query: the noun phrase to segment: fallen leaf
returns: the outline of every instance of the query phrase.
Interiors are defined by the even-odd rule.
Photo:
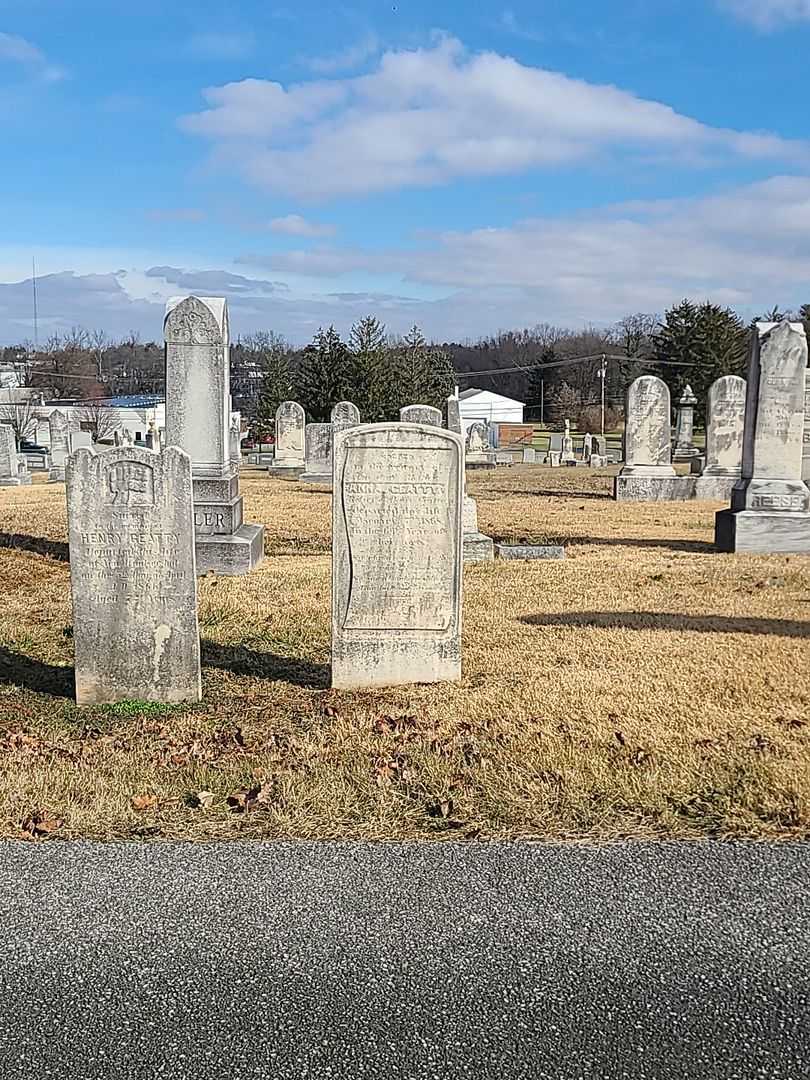
[[[46,812],[36,811],[28,818],[23,822],[21,827],[24,832],[33,837],[52,835],[62,827],[63,821],[60,819],[48,816]]]
[[[202,790],[194,793],[192,797],[196,806],[200,808],[207,809],[213,805],[217,797],[214,792],[206,791]]]
[[[625,747],[626,745],[626,741],[625,737],[622,732],[618,730],[614,732],[616,739],[620,746]]]
[[[153,794],[134,795],[131,799],[131,805],[132,809],[138,812],[144,812],[155,808],[158,802],[157,796]]]

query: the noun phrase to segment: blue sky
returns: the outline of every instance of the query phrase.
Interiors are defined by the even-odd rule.
[[[76,324],[159,339],[165,299],[185,291],[228,296],[234,335],[268,327],[301,344],[330,321],[344,331],[359,315],[374,312],[396,333],[417,320],[431,337],[460,339],[545,321],[571,326],[609,323],[633,311],[661,311],[685,295],[725,302],[745,313],[810,301],[810,0],[543,0],[480,5],[403,0],[341,4],[141,0],[130,9],[101,0],[0,0],[0,100],[4,164],[0,177],[0,341],[31,339],[31,259],[37,257],[41,338]]]

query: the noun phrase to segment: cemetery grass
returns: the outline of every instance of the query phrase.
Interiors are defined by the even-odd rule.
[[[718,555],[712,551],[713,503],[615,504],[607,497],[612,479],[603,472],[520,467],[469,475],[482,530],[500,541],[566,544],[568,558],[557,562],[506,562],[465,568],[463,682],[350,693],[329,690],[330,527],[328,494],[244,471],[245,519],[266,523],[266,561],[247,578],[204,578],[199,592],[205,699],[199,706],[123,705],[79,710],[72,701],[71,617],[63,485],[0,490],[0,836],[55,839],[412,838],[574,838],[807,837],[810,833],[810,557]]]

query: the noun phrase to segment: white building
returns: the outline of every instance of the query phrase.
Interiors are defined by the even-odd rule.
[[[498,423],[523,423],[524,403],[490,391],[472,387],[458,393],[461,420],[465,434],[472,423],[482,421],[489,424]]]

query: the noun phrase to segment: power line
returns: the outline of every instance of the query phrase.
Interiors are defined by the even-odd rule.
[[[540,370],[599,360],[612,360],[643,364],[653,363],[657,366],[669,366],[694,367],[695,363],[652,360],[600,353],[593,355],[543,363],[474,371],[456,372],[456,378],[471,378],[486,375],[492,375],[504,373],[527,372],[534,370]]]

